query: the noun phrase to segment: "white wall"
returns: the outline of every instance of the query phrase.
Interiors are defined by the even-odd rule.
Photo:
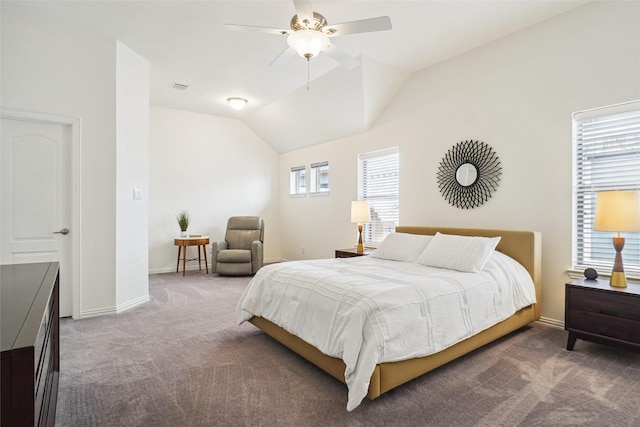
[[[116,84],[116,249],[116,307],[120,310],[149,300],[148,277],[148,216],[149,144],[149,93],[150,65],[148,61],[121,43],[117,41]],[[133,199],[134,189],[140,190],[140,199]]]
[[[115,133],[116,41],[79,30],[51,25],[46,22],[25,17],[2,4],[2,39],[1,98],[3,108],[79,118],[81,122],[81,151],[80,155],[81,181],[81,229],[70,232],[81,232],[81,293],[80,310],[85,313],[99,313],[113,308],[115,301],[115,166],[116,158]]]
[[[151,106],[150,120],[149,256],[149,269],[151,273],[175,271],[177,254],[173,240],[180,232],[175,216],[180,210],[189,210],[191,221],[188,231],[210,236],[213,241],[223,239],[229,216],[248,215],[261,216],[265,222],[265,241],[264,251],[265,261],[278,260],[280,255],[280,231],[278,183],[278,156],[272,149],[237,119],[230,119],[155,106]],[[195,248],[190,248],[189,259],[196,255]],[[186,268],[198,268],[197,262]]]
[[[572,234],[572,112],[640,98],[639,2],[595,2],[414,74],[370,130],[360,135],[281,155],[280,164],[281,221],[288,226],[282,228],[282,257],[288,259],[331,257],[335,248],[354,246],[356,242],[355,226],[349,223],[350,202],[357,196],[357,154],[394,146],[400,146],[400,223],[404,225],[431,225],[538,230],[543,236],[543,283],[542,316],[548,319],[562,321],[564,317],[564,284],[567,279],[566,269],[571,266]],[[450,206],[438,192],[436,176],[438,165],[446,151],[458,142],[471,139],[483,141],[494,148],[501,160],[503,172],[499,188],[487,203],[477,209],[463,210]],[[330,195],[325,197],[290,198],[287,194],[290,167],[326,160],[330,163]]]

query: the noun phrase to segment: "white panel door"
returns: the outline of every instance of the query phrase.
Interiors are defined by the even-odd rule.
[[[1,264],[60,261],[60,317],[72,316],[72,240],[69,236],[71,219],[71,126],[6,118],[2,118],[1,127],[0,173],[1,177],[0,198],[2,205],[0,211],[0,222]]]

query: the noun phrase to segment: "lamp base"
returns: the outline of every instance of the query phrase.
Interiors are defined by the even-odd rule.
[[[625,241],[624,237],[618,236],[613,238],[613,245],[616,252],[610,282],[610,286],[623,288],[627,286],[626,278],[624,272],[622,257],[621,253],[624,247]]]
[[[610,286],[623,288],[627,287],[627,283],[626,278],[624,272],[613,271],[611,274],[610,282]]]
[[[364,253],[364,249],[362,237],[362,232],[363,226],[362,224],[358,224],[358,229],[359,237],[356,252],[359,253]]]

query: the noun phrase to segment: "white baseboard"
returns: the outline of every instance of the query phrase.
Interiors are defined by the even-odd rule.
[[[79,319],[82,319],[93,317],[106,315],[113,314],[117,314],[116,308],[114,307],[108,307],[104,308],[88,310],[82,310]]]
[[[150,297],[148,294],[141,297],[127,302],[118,306],[114,307],[107,307],[98,309],[86,310],[81,311],[80,317],[74,319],[77,320],[106,315],[117,314],[146,303],[150,301]]]
[[[175,267],[162,267],[164,268],[160,268],[150,269],[148,273],[151,274],[171,273],[175,273],[176,272]],[[186,271],[191,271],[200,269],[196,266],[191,265],[193,266],[187,266]],[[182,273],[182,267],[181,266],[178,273]],[[211,271],[211,266],[210,264],[208,265],[209,271]],[[206,270],[204,265],[203,264],[202,270]]]
[[[543,317],[541,317],[537,322],[542,324],[548,326],[561,329],[564,329],[564,321]]]
[[[150,297],[148,293],[147,294],[136,299],[127,302],[116,307],[116,312],[119,313],[141,305],[150,301]]]
[[[175,273],[175,267],[167,267],[150,269],[148,273],[149,274]],[[265,265],[267,264],[283,262],[288,261],[288,260],[281,258],[268,258],[263,261]],[[187,266],[186,271],[194,271],[200,269],[195,265],[190,265],[192,266]],[[210,263],[209,266],[209,271],[213,271]],[[179,272],[182,273],[182,267],[180,267]],[[202,269],[205,269],[204,265]]]

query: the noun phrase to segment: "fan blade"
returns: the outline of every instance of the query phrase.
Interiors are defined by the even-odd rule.
[[[351,34],[391,30],[392,26],[390,18],[387,16],[367,19],[325,26],[322,32],[328,32],[325,30],[329,30],[334,32],[330,36],[339,36]]]
[[[279,29],[266,27],[254,26],[250,26],[230,24],[224,24],[224,28],[228,30],[235,31],[245,32],[246,31],[267,33],[272,34],[283,35],[287,35],[293,32],[292,30]]]
[[[344,51],[333,44],[329,42],[329,45],[321,52],[325,53],[337,62],[343,66],[348,69],[353,69],[357,67],[360,63],[357,59],[353,58]]]
[[[308,22],[313,22],[313,13],[312,2],[307,0],[293,0],[295,10],[299,20],[302,22],[306,20]]]
[[[286,49],[277,56],[270,64],[270,66],[280,66],[284,64],[292,57],[296,55],[296,50],[290,47]]]

